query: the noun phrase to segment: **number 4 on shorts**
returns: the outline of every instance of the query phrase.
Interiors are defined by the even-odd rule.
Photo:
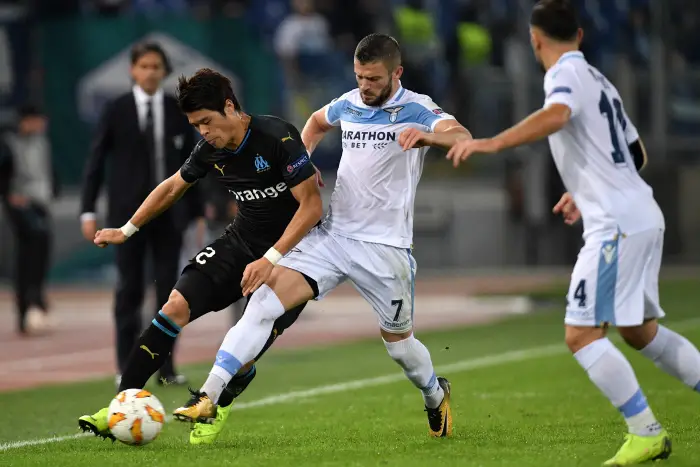
[[[394,322],[397,322],[399,318],[402,309],[403,303],[403,299],[398,299],[400,300],[392,300],[391,303],[392,306],[397,306],[396,314],[395,315],[393,319]]]
[[[586,290],[586,280],[582,279],[577,286],[574,293],[574,299],[578,301],[578,307],[586,307],[586,297],[587,299]]]

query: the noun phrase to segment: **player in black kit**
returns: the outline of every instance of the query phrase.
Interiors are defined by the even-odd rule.
[[[239,206],[238,214],[220,237],[197,254],[183,271],[167,302],[140,337],[130,356],[119,389],[142,388],[172,349],[175,338],[184,326],[208,312],[223,309],[243,296],[248,296],[266,281],[277,261],[294,247],[309,230],[320,221],[322,210],[317,174],[296,127],[273,116],[251,116],[243,113],[227,78],[211,69],[201,69],[191,78],[179,78],[178,99],[181,109],[203,137],[179,171],[153,190],[126,225],[118,229],[105,229],[97,232],[94,243],[100,246],[123,243],[141,227],[175,203],[193,183],[209,174],[216,177],[235,197]],[[277,320],[265,347],[255,360],[242,368],[227,387],[220,401],[216,419],[209,423],[196,423],[191,431],[190,444],[206,444],[214,442],[230,412],[233,400],[247,387],[256,374],[255,363],[281,333],[295,321],[303,309],[303,305]],[[112,438],[107,421],[108,409],[103,409],[93,415],[85,415],[79,419],[79,427],[100,436]]]

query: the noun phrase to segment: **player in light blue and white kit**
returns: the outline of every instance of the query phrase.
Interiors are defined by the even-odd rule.
[[[369,95],[363,96],[361,89],[355,89],[334,100],[322,110],[323,118],[315,117],[320,126],[341,126],[343,153],[338,169],[336,184],[332,195],[326,228],[343,236],[357,240],[388,245],[404,249],[410,248],[412,243],[414,198],[422,170],[424,157],[429,147],[417,148],[404,152],[399,140],[401,133],[409,129],[429,133],[446,129],[461,129],[452,116],[444,112],[428,97],[403,88],[399,81],[397,89],[390,98],[376,99],[382,105],[374,106],[367,105],[364,101]],[[385,326],[396,328],[396,323],[386,321]]]
[[[414,201],[428,145],[448,149],[458,140],[471,139],[469,132],[428,97],[403,88],[400,81],[402,71],[399,45],[392,37],[373,33],[359,42],[355,55],[355,70],[358,88],[343,95],[312,115],[300,135],[310,155],[326,133],[335,126],[341,126],[343,151],[328,215],[324,222],[315,228],[289,252],[269,251],[265,257],[276,266],[270,276],[245,288],[243,292],[254,291],[243,317],[227,334],[207,381],[187,407],[197,406],[202,417],[210,416],[221,392],[238,369],[257,354],[269,336],[275,319],[296,305],[314,299],[319,299],[348,279],[373,308],[378,317],[380,330],[388,353],[403,369],[407,377],[422,392],[429,423],[429,435],[437,437],[449,436],[452,431],[449,381],[435,375],[429,351],[413,334],[414,288],[416,264],[411,254]]]
[[[611,466],[633,465],[649,460],[667,458],[671,452],[671,439],[653,414],[628,361],[606,336],[607,327],[615,326],[626,342],[665,371],[700,392],[700,352],[685,337],[657,323],[665,314],[659,303],[658,282],[665,226],[663,215],[653,196],[652,190],[638,174],[646,162],[646,152],[635,127],[629,119],[617,90],[578,50],[582,35],[574,9],[569,0],[542,0],[534,6],[531,18],[531,38],[536,57],[547,71],[544,79],[545,107],[513,127],[492,138],[456,143],[447,155],[456,165],[474,153],[492,153],[548,137],[553,158],[568,191],[554,209],[555,213],[561,212],[568,224],[583,220],[585,242],[572,273],[565,319],[567,345],[592,381],[623,415],[628,425],[627,439],[616,455],[603,464]]]

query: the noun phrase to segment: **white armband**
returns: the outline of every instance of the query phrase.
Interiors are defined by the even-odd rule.
[[[135,233],[139,231],[139,228],[137,227],[129,221],[123,226],[120,229],[124,234],[127,238],[132,236]]]
[[[273,247],[271,247],[265,254],[264,256],[271,264],[275,265],[279,262],[278,261],[284,256],[279,252]]]

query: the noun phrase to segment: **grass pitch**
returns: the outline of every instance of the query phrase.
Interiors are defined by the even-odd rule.
[[[223,434],[214,446],[190,446],[187,442],[189,425],[169,421],[157,441],[143,447],[132,447],[87,436],[77,436],[77,417],[107,405],[114,392],[112,380],[51,387],[1,394],[0,457],[1,466],[92,466],[131,465],[180,467],[198,465],[286,466],[309,465],[368,466],[372,465],[423,466],[439,463],[448,466],[596,466],[613,454],[623,441],[625,421],[591,383],[566,349],[563,340],[563,289],[551,295],[557,307],[544,306],[540,312],[496,324],[432,333],[416,333],[431,351],[435,365],[452,383],[455,436],[448,440],[427,437],[427,422],[419,392],[407,381],[387,354],[379,338],[350,345],[294,351],[271,350],[259,365],[257,378],[240,398]],[[631,361],[652,407],[673,438],[674,454],[662,466],[700,466],[698,431],[700,424],[700,395],[655,368],[652,363],[623,346]],[[662,284],[662,303],[668,315],[666,323],[700,345],[700,302],[695,284],[675,282]],[[184,402],[189,394],[182,387],[161,388],[153,384],[148,385],[170,411]],[[184,368],[195,386],[202,383],[210,364]]]

